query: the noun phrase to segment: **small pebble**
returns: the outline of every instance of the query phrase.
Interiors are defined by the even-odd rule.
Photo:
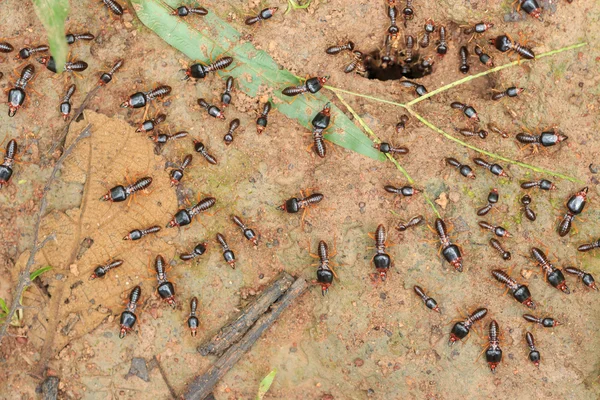
[[[356,367],[360,367],[364,365],[364,360],[361,359],[361,358],[357,358],[354,360],[354,364]]]

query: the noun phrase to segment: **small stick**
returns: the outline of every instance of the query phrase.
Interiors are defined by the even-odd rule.
[[[299,296],[305,292],[308,287],[307,282],[302,278],[298,278],[292,285],[287,292],[280,297],[280,299],[271,306],[271,310],[262,315],[252,327],[240,341],[233,345],[202,375],[196,377],[187,387],[184,396],[184,400],[203,400],[211,393],[218,382],[241,358],[253,345],[270,326],[276,321],[283,311],[291,305]]]

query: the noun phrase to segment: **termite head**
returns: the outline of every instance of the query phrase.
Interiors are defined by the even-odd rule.
[[[556,286],[559,289],[564,293],[566,294],[570,294],[570,290],[566,284],[566,282],[564,281],[562,282]]]
[[[524,300],[522,304],[526,305],[528,308],[532,309],[536,309],[536,304],[531,298]]]
[[[321,85],[323,85],[329,80],[330,76],[324,76],[322,77],[318,77],[318,80]]]

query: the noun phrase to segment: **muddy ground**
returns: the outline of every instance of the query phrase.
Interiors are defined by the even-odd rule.
[[[72,55],[91,64],[77,81],[76,106],[117,58],[125,58],[125,68],[90,103],[84,120],[72,125],[67,145],[89,124],[92,131],[67,161],[49,196],[49,209],[42,222],[41,236],[54,232],[58,237],[38,254],[36,266],[53,266],[26,294],[23,327],[10,329],[0,348],[0,398],[39,398],[35,390],[46,375],[60,376],[59,399],[169,398],[165,376],[177,393],[213,360],[199,356],[195,349],[249,301],[282,270],[314,280],[313,254],[320,239],[337,246],[338,279],[324,298],[316,286],[282,317],[216,387],[216,399],[246,399],[255,397],[260,380],[274,367],[279,371],[266,399],[392,399],[525,398],[594,399],[599,397],[599,296],[570,275],[567,279],[572,293],[566,296],[548,285],[528,255],[532,246],[544,247],[558,266],[574,265],[600,275],[600,252],[579,253],[576,246],[600,237],[598,121],[598,4],[583,1],[548,3],[543,22],[509,17],[510,1],[418,1],[407,32],[420,33],[426,17],[451,29],[450,52],[422,82],[429,91],[459,79],[457,48],[467,38],[459,35],[457,26],[486,19],[497,25],[486,38],[505,32],[517,37],[521,31],[538,54],[584,41],[588,46],[510,68],[454,88],[417,105],[415,110],[448,133],[466,121],[447,105],[456,99],[476,106],[484,124],[493,121],[512,134],[554,126],[569,137],[567,143],[532,156],[510,140],[490,134],[487,140],[465,139],[486,150],[579,179],[579,184],[502,162],[512,179],[500,179],[478,168],[476,181],[466,180],[442,162],[449,155],[465,162],[478,154],[448,140],[412,118],[402,136],[393,132],[402,109],[349,95],[343,96],[380,138],[411,148],[399,161],[454,229],[451,237],[465,249],[465,272],[457,273],[439,257],[434,234],[424,225],[400,235],[394,228],[399,221],[422,213],[431,226],[436,216],[422,195],[397,202],[381,189],[384,184],[404,185],[407,179],[390,163],[379,163],[338,147],[323,161],[305,150],[309,143],[304,128],[274,111],[265,134],[257,137],[254,122],[258,101],[236,93],[227,114],[240,119],[242,128],[229,149],[221,141],[228,124],[208,118],[195,104],[198,97],[218,98],[224,79],[216,76],[198,84],[179,82],[178,70],[190,62],[137,21],[130,8],[122,19],[113,18],[98,1],[73,4],[67,26],[70,31],[92,31],[98,39],[72,47]],[[387,25],[384,2],[314,1],[307,11],[281,12],[255,31],[243,26],[243,16],[266,6],[256,1],[209,2],[206,6],[240,30],[252,34],[252,42],[298,76],[328,74],[334,87],[403,103],[414,97],[395,82],[369,81],[342,71],[347,56],[329,57],[322,51],[330,44],[351,38],[362,50],[378,47]],[[56,159],[47,154],[65,127],[57,109],[66,84],[39,65],[29,104],[9,119],[4,105],[0,114],[0,140],[17,138],[23,149],[11,186],[0,191],[0,296],[9,303],[32,242],[33,228],[43,188]],[[160,105],[171,131],[188,130],[192,137],[203,140],[220,161],[215,167],[196,158],[180,190],[169,189],[165,167],[191,151],[189,141],[174,144],[155,156],[151,144],[133,130],[143,113],[117,107],[129,94],[160,82],[175,87],[174,95]],[[184,200],[209,195],[217,197],[216,211],[188,229],[163,231],[147,241],[123,244],[121,237],[132,227],[166,223]],[[17,47],[45,42],[43,30],[33,12],[23,12],[23,1],[9,0],[0,3],[0,33]],[[490,278],[491,268],[512,268],[512,274],[528,284],[538,305],[536,316],[552,316],[564,324],[551,330],[530,325],[520,316],[527,311]],[[483,205],[492,186],[500,189],[500,203],[485,219],[506,227],[515,237],[502,240],[513,256],[505,263],[487,244],[491,234],[479,229],[475,210]],[[182,300],[175,311],[157,300],[148,264],[159,252],[173,263],[170,275]],[[154,176],[155,188],[129,205],[97,203],[106,188],[123,181],[124,177]],[[385,284],[372,279],[372,241],[368,236],[380,223],[388,226],[394,265]],[[571,235],[560,239],[555,230],[566,197],[588,184],[590,201]],[[298,216],[283,214],[274,207],[307,187],[324,193],[327,199],[309,215],[303,231]],[[122,297],[137,283],[145,292],[137,331],[120,340],[116,319],[123,309]],[[447,347],[451,321],[478,307],[488,307],[489,315],[465,343]],[[534,224],[521,217],[519,181],[551,178],[559,188],[553,192],[531,191],[538,217]],[[499,322],[504,359],[493,375],[480,354],[491,318]],[[262,235],[260,246],[254,250],[227,218],[235,211]],[[179,263],[176,255],[204,239],[210,242],[210,252],[195,265]],[[224,264],[213,238],[217,232],[225,233],[239,260],[235,271]],[[125,265],[103,281],[86,280],[95,266],[113,257],[125,259]],[[201,329],[193,339],[185,326],[190,297],[199,297]],[[411,290],[416,283],[424,287],[441,304],[442,315],[428,311]],[[529,362],[523,336],[528,329],[534,334],[543,359],[538,370]],[[528,89],[518,100],[490,101],[490,91],[515,85]],[[9,88],[16,63],[9,54],[0,56],[1,88]],[[142,358],[148,369],[132,376],[127,371]],[[90,236],[95,243],[80,256],[80,243]],[[516,59],[494,52],[497,66]],[[485,69],[472,58],[471,74]],[[345,110],[331,92],[324,93]]]

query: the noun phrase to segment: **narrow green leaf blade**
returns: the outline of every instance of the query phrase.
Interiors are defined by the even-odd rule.
[[[2,313],[0,313],[0,315],[4,314],[4,315],[8,314],[9,310],[8,306],[6,304],[5,300],[1,298],[0,299],[0,308],[2,309]]]
[[[270,55],[247,42],[239,43],[241,33],[211,12],[201,20],[206,28],[198,30],[188,25],[185,21],[170,14],[169,6],[176,6],[177,1],[141,0],[131,0],[138,17],[144,24],[170,45],[182,52],[192,60],[207,61],[224,53],[234,58],[234,67],[226,74],[235,78],[240,90],[252,97],[256,96],[262,86],[273,88],[274,106],[278,111],[309,129],[313,128],[310,122],[329,100],[320,92],[310,96],[303,95],[292,98],[280,94],[283,88],[302,83],[290,72],[281,68]],[[372,141],[342,112],[332,104],[332,124],[324,136],[326,140],[376,160],[385,161],[385,157],[378,151],[372,147]],[[212,38],[218,38],[217,42]]]
[[[267,393],[271,386],[277,373],[277,369],[273,369],[261,382],[259,386],[259,388],[256,400],[262,400],[265,394]]]
[[[32,281],[44,273],[52,269],[52,267],[50,266],[45,266],[47,267],[43,267],[35,271],[30,274],[30,280]]]
[[[46,30],[51,53],[56,63],[56,68],[59,72],[63,70],[67,58],[68,50],[68,45],[65,36],[65,21],[68,15],[69,9],[69,0],[33,0],[35,11],[39,19],[42,23]]]

